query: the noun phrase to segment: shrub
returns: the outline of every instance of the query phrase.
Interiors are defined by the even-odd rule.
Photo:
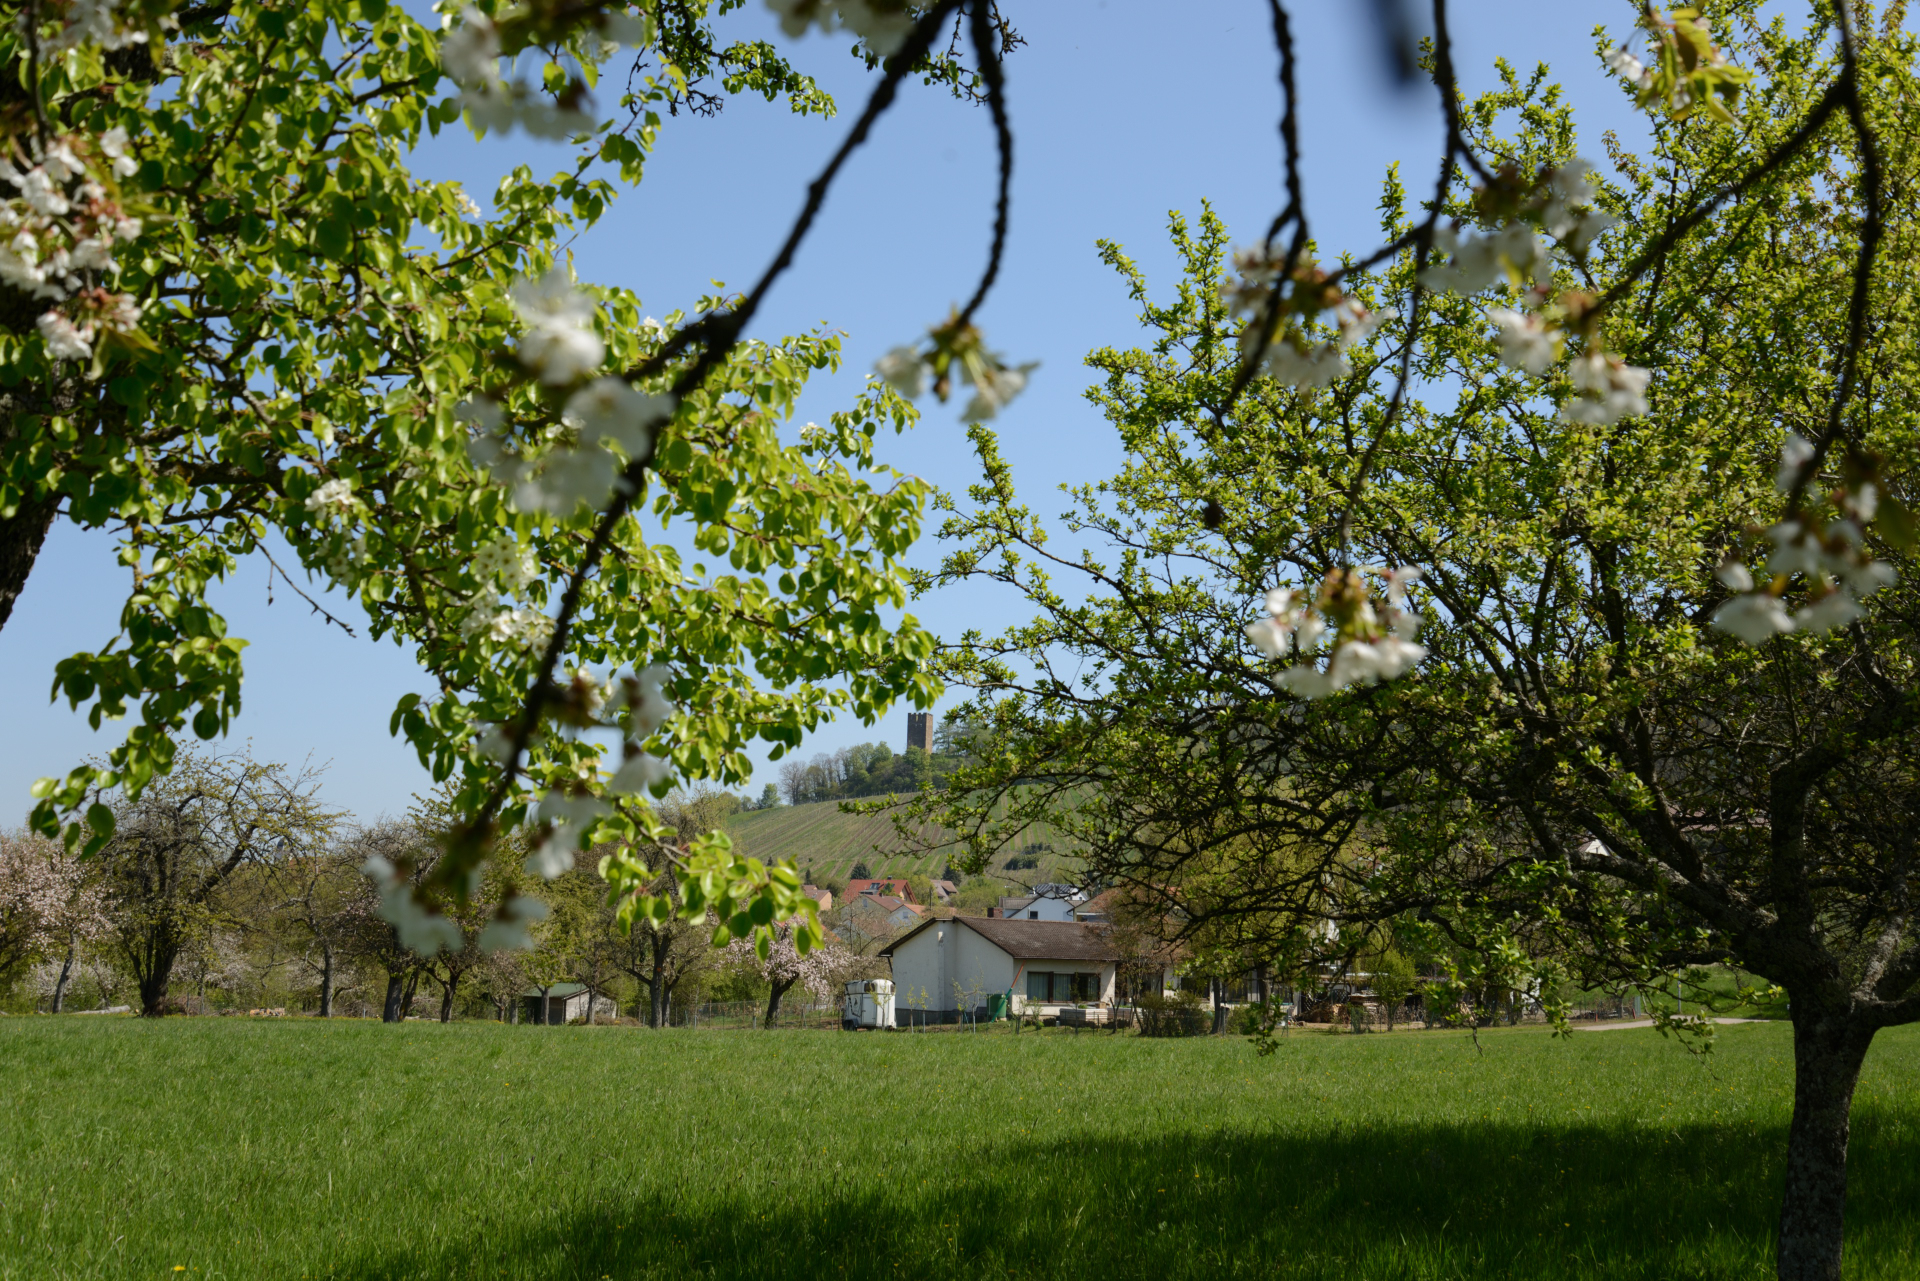
[[[1174,1037],[1201,1035],[1209,1030],[1209,1016],[1198,993],[1181,991],[1169,995],[1145,995],[1138,1000],[1140,1035]]]

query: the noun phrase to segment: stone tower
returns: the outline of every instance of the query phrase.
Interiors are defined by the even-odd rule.
[[[928,752],[932,751],[932,717],[930,712],[908,712],[907,748],[918,747]]]

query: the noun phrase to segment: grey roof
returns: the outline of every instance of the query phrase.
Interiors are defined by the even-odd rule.
[[[563,998],[587,991],[586,985],[574,982],[556,984],[549,988],[546,994],[549,998]],[[520,995],[526,998],[539,998],[542,994],[538,987],[523,991]]]
[[[971,929],[1017,960],[1117,961],[1121,958],[1101,927],[1082,923],[995,918],[948,917],[954,924]],[[904,943],[937,922],[929,920],[894,942],[878,954],[890,957]]]

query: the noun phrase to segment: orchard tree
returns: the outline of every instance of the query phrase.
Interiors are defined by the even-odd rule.
[[[307,848],[328,840],[336,817],[320,805],[315,774],[237,756],[184,753],[170,774],[152,781],[136,799],[121,796],[115,806],[110,838],[98,856],[111,926],[107,943],[138,984],[142,1016],[161,1015],[176,961],[186,952],[206,952],[225,917],[222,895],[242,866],[264,863],[280,850]]]
[[[113,789],[133,800],[175,764],[179,735],[218,736],[239,708],[242,646],[207,600],[208,589],[255,551],[298,593],[308,578],[349,590],[375,632],[412,647],[438,692],[402,700],[391,719],[438,781],[455,780],[463,821],[428,879],[396,864],[383,898],[410,947],[430,953],[445,943],[439,904],[465,898],[498,833],[530,820],[540,828],[539,869],[560,870],[589,842],[657,836],[647,798],[679,779],[744,780],[754,739],[784,750],[836,711],[873,719],[901,697],[927,706],[937,691],[921,666],[931,642],[910,617],[882,623],[904,600],[898,557],[916,536],[927,488],[875,464],[876,440],[915,417],[898,388],[972,386],[974,416],[991,415],[1027,378],[986,349],[972,320],[997,272],[1011,156],[997,60],[1019,40],[987,3],[782,5],[789,33],[846,22],[878,76],[874,93],[753,288],[649,319],[631,292],[577,283],[562,245],[602,217],[621,186],[639,182],[666,115],[711,113],[736,92],[783,98],[801,115],[831,115],[833,102],[766,43],[718,41],[708,0],[458,9],[435,31],[397,5],[349,0],[286,8],[44,0],[0,31],[0,89],[10,161],[0,180],[12,237],[0,259],[0,624],[56,519],[114,531],[130,583],[116,639],[58,665],[54,688],[94,722],[139,714],[108,760],[38,784],[34,827],[96,851],[110,838]],[[918,345],[899,348],[856,403],[785,443],[780,432],[809,373],[838,363],[838,340],[823,332],[769,344],[742,337],[809,232],[830,184],[911,75],[991,106],[1004,161],[989,269],[972,299]],[[809,908],[791,871],[733,857],[718,834],[677,864],[682,912],[717,912],[761,933]],[[522,130],[555,142],[561,168],[544,181],[524,166],[503,175],[486,211],[455,184],[416,179],[408,157],[423,137],[460,124],[486,134]],[[615,57],[628,64],[617,106],[593,94]],[[616,859],[611,880],[631,900],[651,875]],[[622,746],[603,765],[593,726],[617,731]],[[526,923],[500,902],[497,922],[523,934]],[[272,559],[282,539],[299,565]]]
[[[757,972],[768,983],[768,1001],[764,1016],[764,1027],[774,1026],[782,998],[796,986],[804,987],[818,1003],[832,1000],[837,982],[846,974],[855,958],[831,935],[825,943],[803,951],[796,945],[794,926],[781,924],[770,949],[762,951],[746,938],[737,938],[727,943],[721,964],[737,965]]]
[[[636,919],[628,930],[613,934],[614,965],[633,979],[646,996],[646,1013],[635,1012],[652,1028],[666,1027],[673,994],[683,982],[711,968],[718,954],[710,943],[711,924],[690,922],[675,913],[660,919]],[[648,893],[671,900],[676,890],[671,877],[664,874],[660,883],[646,888]]]
[[[1423,63],[1439,87],[1448,135],[1436,185],[1418,202],[1390,175],[1379,251],[1318,267],[1297,179],[1292,97],[1282,126],[1289,202],[1268,235],[1227,263],[1228,232],[1212,214],[1173,226],[1185,273],[1176,293],[1158,296],[1116,244],[1101,251],[1131,287],[1151,342],[1089,357],[1105,380],[1089,394],[1117,428],[1128,461],[1113,480],[1077,489],[1065,526],[1089,551],[1060,551],[1019,497],[990,432],[974,431],[986,475],[944,530],[957,545],[930,584],[988,580],[1022,592],[1035,617],[997,637],[969,634],[942,655],[942,673],[978,692],[967,713],[986,737],[943,792],[920,800],[903,830],[931,817],[963,832],[976,870],[1041,818],[1070,835],[1098,880],[1132,888],[1192,932],[1224,931],[1261,955],[1327,965],[1388,941],[1457,959],[1449,991],[1490,993],[1563,979],[1622,991],[1708,964],[1736,965],[1779,985],[1792,1001],[1796,1091],[1776,1252],[1782,1278],[1840,1277],[1850,1097],[1876,1031],[1920,1019],[1920,938],[1912,926],[1920,716],[1911,479],[1919,455],[1913,273],[1920,163],[1910,127],[1917,50],[1900,11],[1823,1],[1800,31],[1748,4],[1638,14],[1629,42],[1597,50],[1653,124],[1644,153],[1607,138],[1608,177],[1579,157],[1573,116],[1542,70],[1469,101],[1455,89],[1444,4]],[[1274,7],[1283,67],[1293,58],[1283,8]]]
[[[0,978],[10,978],[37,959],[59,957],[59,969],[50,993],[52,1013],[60,1013],[82,947],[100,937],[107,926],[101,887],[96,872],[69,854],[59,843],[27,831],[0,832]]]

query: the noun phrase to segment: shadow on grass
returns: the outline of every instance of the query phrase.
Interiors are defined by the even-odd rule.
[[[1756,1127],[1618,1130],[1482,1127],[1336,1129],[1319,1137],[1241,1132],[1033,1145],[985,1135],[966,1149],[890,1165],[891,1184],[847,1186],[829,1162],[810,1182],[754,1196],[641,1191],[632,1200],[570,1205],[565,1187],[552,1188],[553,1211],[537,1221],[497,1225],[454,1248],[363,1256],[334,1274],[352,1278],[448,1277],[997,1278],[1408,1278],[1642,1278],[1671,1281],[1768,1277],[1785,1135]],[[1904,1127],[1887,1147],[1866,1125],[1857,1126],[1847,1274],[1851,1278],[1912,1277],[1920,1260],[1920,1145]]]

